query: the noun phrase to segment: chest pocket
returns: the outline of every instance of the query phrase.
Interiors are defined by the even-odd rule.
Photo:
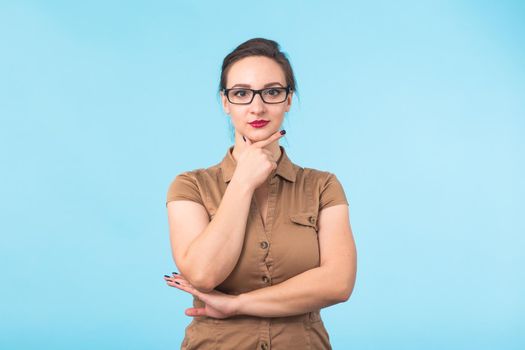
[[[317,213],[311,212],[296,212],[298,213],[294,213],[290,214],[290,220],[291,220],[293,224],[310,227],[314,229],[317,233],[318,231],[317,218]]]

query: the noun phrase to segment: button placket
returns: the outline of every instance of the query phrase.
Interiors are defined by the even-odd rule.
[[[260,251],[260,261],[264,262],[267,256],[269,251],[267,249],[269,245],[269,241],[267,235],[265,234],[265,230],[263,222],[258,210],[257,204],[254,196],[252,196],[252,200],[250,208],[250,214],[255,225],[255,229],[257,237],[257,241],[261,250]]]
[[[257,349],[264,349],[268,350],[271,348],[270,345],[271,344],[270,339],[270,319],[268,318],[261,318],[261,321],[259,331],[259,343]]]
[[[272,261],[270,250],[269,248],[271,244],[270,234],[273,225],[275,213],[275,206],[277,193],[278,181],[276,176],[269,180],[268,199],[267,207],[268,206],[266,218],[266,226],[263,222],[262,218],[259,213],[258,207],[255,198],[252,197],[252,216],[259,224],[260,230],[257,230],[259,238],[259,243],[262,272],[263,276],[261,278],[265,285],[271,285],[271,279],[270,272]]]
[[[267,236],[270,236],[272,229],[274,221],[275,212],[275,208],[277,192],[278,180],[276,176],[269,181],[268,206],[266,224],[266,230],[265,232]]]

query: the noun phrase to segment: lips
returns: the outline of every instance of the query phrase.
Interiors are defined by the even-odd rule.
[[[248,123],[254,127],[262,127],[269,123],[269,121],[267,120],[255,120],[255,121]]]

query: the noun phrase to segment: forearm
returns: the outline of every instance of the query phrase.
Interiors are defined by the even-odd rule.
[[[232,179],[225,192],[215,215],[204,231],[190,244],[184,258],[184,264],[189,272],[189,278],[195,287],[204,291],[209,291],[219,284],[231,273],[237,262],[243,245],[248,214],[254,190]]]
[[[238,298],[238,314],[250,315],[264,317],[273,317],[290,316],[304,313],[322,308],[342,302],[348,299],[346,291],[348,282],[343,280],[340,275],[336,273],[334,269],[329,269],[321,267],[317,267],[306,271],[287,280],[279,284],[263,288],[239,295]]]

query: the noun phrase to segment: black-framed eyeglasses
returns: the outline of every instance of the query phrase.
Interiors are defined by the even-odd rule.
[[[223,93],[227,96],[228,101],[233,104],[238,104],[243,105],[250,104],[253,100],[255,95],[259,94],[264,102],[268,104],[276,104],[284,102],[288,96],[291,90],[292,90],[290,86],[285,87],[273,87],[257,90],[246,88],[240,88],[222,89]]]

